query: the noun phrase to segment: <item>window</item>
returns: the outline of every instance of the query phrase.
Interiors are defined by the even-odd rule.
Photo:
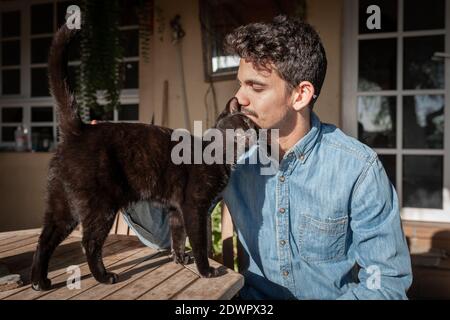
[[[205,78],[207,80],[227,80],[236,78],[237,70],[239,63],[239,58],[227,54],[224,50],[223,46],[225,36],[237,27],[251,22],[264,21],[271,21],[272,18],[280,14],[304,13],[305,6],[305,1],[298,1],[282,0],[278,1],[264,0],[221,1],[207,0],[200,0],[200,16],[202,31]],[[252,7],[252,11],[247,9]]]
[[[450,0],[431,0],[427,2],[415,0],[345,0],[344,52],[343,81],[344,85],[343,100],[343,126],[345,131],[371,147],[377,152],[391,181],[396,188],[403,219],[450,222],[450,201],[449,197],[450,179],[450,113],[446,110],[450,102],[450,60],[441,57],[443,53],[450,53]],[[370,30],[366,23],[369,15],[366,10],[369,5],[379,5],[381,12],[381,29]]]
[[[57,131],[56,116],[52,98],[49,93],[48,84],[47,67],[48,52],[54,32],[65,22],[66,8],[72,4],[80,4],[79,0],[48,0],[35,0],[27,1],[21,0],[0,4],[0,58],[0,149],[12,149],[14,145],[14,132],[19,124],[24,124],[29,130],[31,134],[30,140],[33,151],[47,151],[57,144]],[[111,113],[111,121],[118,121],[137,122],[139,118],[138,110],[139,100],[138,92],[139,84],[139,31],[137,16],[132,6],[127,6],[125,1],[120,1],[123,8],[120,13],[123,45],[125,49],[124,62],[125,84],[121,94],[120,101],[123,109]],[[72,87],[75,87],[76,74],[80,64],[80,50],[79,42],[75,41],[69,49],[69,81]]]

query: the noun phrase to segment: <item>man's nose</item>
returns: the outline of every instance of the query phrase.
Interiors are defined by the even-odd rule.
[[[249,99],[247,97],[244,92],[243,87],[242,87],[236,92],[235,96],[238,100],[238,103],[242,106],[244,107],[249,105],[250,103]]]

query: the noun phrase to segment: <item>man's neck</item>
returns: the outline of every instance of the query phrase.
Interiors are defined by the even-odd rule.
[[[279,155],[280,161],[284,157],[285,153],[289,150],[301,139],[309,132],[311,128],[310,119],[311,115],[309,111],[303,113],[297,113],[297,116],[293,119],[294,123],[292,124],[292,128],[289,133],[284,133],[280,129],[279,146]]]

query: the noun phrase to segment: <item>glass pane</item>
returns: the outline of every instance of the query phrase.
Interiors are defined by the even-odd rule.
[[[122,44],[124,51],[124,57],[138,57],[139,55],[139,31],[137,30],[124,30],[126,31],[121,31]]]
[[[396,156],[394,155],[378,155],[379,158],[383,165],[389,179],[395,188],[396,186]]]
[[[69,66],[68,69],[68,76],[69,88],[70,86],[71,90],[75,90],[76,89],[76,85],[77,73],[79,69],[79,67],[77,66]]]
[[[276,16],[280,14],[295,15],[301,16],[305,14],[304,1],[280,0],[275,1],[271,0],[251,0],[231,1],[203,0],[199,2],[199,19],[202,25],[203,58],[206,78],[212,77],[235,79],[236,75],[235,59],[228,59],[229,55],[224,48],[224,42],[225,36],[239,26],[245,24],[252,22],[269,22]],[[323,6],[322,10],[327,10],[331,8]],[[184,24],[182,18],[180,23]],[[213,62],[216,68],[213,69]]]
[[[370,97],[358,97],[358,137],[360,141],[374,148],[396,148],[396,97],[368,96]]]
[[[396,90],[397,50],[397,39],[378,39],[376,40],[363,40],[359,41],[359,68],[358,87],[359,91]]]
[[[31,31],[30,29],[31,34],[53,33],[53,3],[45,3],[47,4],[32,5],[31,8]]]
[[[2,127],[2,142],[14,142],[15,140],[15,133],[16,127]]]
[[[421,0],[405,0],[404,3],[404,31],[417,30],[440,29],[445,29],[445,0],[429,0],[425,1]]]
[[[53,142],[53,127],[49,126],[50,127],[32,127],[31,130],[31,135],[32,149],[35,151],[49,151],[50,147]]]
[[[13,37],[20,36],[20,31],[21,31],[20,27],[21,23],[20,16],[20,11],[13,11],[11,12],[4,12],[1,14],[2,26],[2,37]]]
[[[103,112],[105,111],[99,110],[90,109],[90,120],[110,121],[112,121],[114,120],[114,115],[113,111]]]
[[[444,60],[439,60],[435,61],[432,59],[435,52],[445,52],[445,40],[443,35],[441,36],[431,36],[407,38],[404,39],[404,71],[403,75],[404,89],[444,89]]]
[[[2,123],[22,123],[23,119],[23,111],[22,107],[5,107],[3,108],[2,109]]]
[[[78,36],[76,36],[72,41],[70,44],[69,49],[69,61],[79,61],[81,56],[81,50],[80,37]]]
[[[396,0],[359,0],[359,34],[371,33],[388,32],[393,32],[397,31],[397,17],[398,5]],[[381,28],[372,30],[367,27],[367,22],[369,18],[373,15],[373,10],[369,15],[367,12],[367,8],[372,5],[377,5],[380,9],[380,18]]]
[[[139,120],[139,105],[137,104],[130,104],[128,105],[121,105],[119,109],[118,120],[131,121],[135,120]]]
[[[31,63],[47,63],[49,50],[51,44],[52,38],[40,38],[36,39],[32,39],[31,42]]]
[[[5,94],[20,94],[20,69],[16,69],[14,70],[3,70],[2,73],[2,93]]]
[[[70,0],[72,1],[66,1],[58,2],[57,5],[57,22],[58,28],[63,25],[66,21],[66,17],[67,9],[70,5],[78,5],[81,9],[81,6],[80,2],[82,1],[76,1]]]
[[[139,23],[138,15],[136,10],[139,5],[140,1],[138,0],[119,0],[120,11],[119,16],[120,14],[120,22],[119,22],[121,26],[138,25]]]
[[[403,140],[404,148],[443,149],[444,129],[444,111],[445,99],[443,95],[420,95],[418,96],[408,96],[404,97],[403,114]]]
[[[51,107],[32,107],[31,110],[31,121],[34,122],[52,122],[53,120],[53,108]]]
[[[31,95],[34,96],[49,96],[48,79],[47,72],[47,68],[32,68],[31,71]]]
[[[139,83],[138,74],[139,76],[138,69],[138,62],[125,62],[124,65],[124,84],[123,88],[126,89],[134,89],[139,87]]]
[[[20,51],[20,41],[19,40],[15,41],[2,41],[2,66],[20,65],[20,60],[21,56]]]
[[[443,209],[443,200],[442,196],[443,192],[443,156],[403,156],[403,206],[406,207]]]

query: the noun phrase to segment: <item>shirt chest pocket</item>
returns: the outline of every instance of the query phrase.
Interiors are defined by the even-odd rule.
[[[345,247],[348,221],[348,217],[344,217],[336,219],[319,220],[319,218],[312,217],[308,215],[302,215],[301,218],[298,231],[299,237],[300,254],[306,261],[315,262],[327,262],[338,261],[345,257]]]

